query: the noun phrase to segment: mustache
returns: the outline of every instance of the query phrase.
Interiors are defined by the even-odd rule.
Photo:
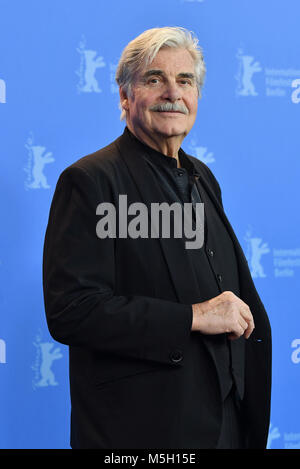
[[[151,111],[159,111],[166,112],[171,111],[176,112],[180,112],[184,114],[188,114],[189,112],[187,108],[184,104],[176,103],[172,103],[169,102],[165,103],[160,103],[156,104],[151,107],[150,108]]]

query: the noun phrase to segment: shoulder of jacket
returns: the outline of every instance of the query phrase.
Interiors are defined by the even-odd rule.
[[[121,163],[122,165],[122,159],[118,148],[117,143],[119,139],[116,140],[104,147],[96,151],[86,155],[80,158],[70,165],[63,170],[62,175],[71,174],[84,173],[96,182],[99,178],[104,177],[110,177],[118,168]]]

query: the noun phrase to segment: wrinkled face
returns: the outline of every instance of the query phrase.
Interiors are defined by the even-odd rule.
[[[194,61],[190,53],[185,48],[171,48],[167,47],[160,50],[152,62],[140,71],[133,82],[130,96],[121,95],[122,106],[126,111],[127,125],[138,135],[145,135],[151,138],[165,139],[176,136],[182,140],[192,128],[196,118],[198,102],[198,93],[195,72]]]

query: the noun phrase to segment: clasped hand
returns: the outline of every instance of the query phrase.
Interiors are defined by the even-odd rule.
[[[199,331],[205,334],[216,334],[227,333],[229,339],[233,340],[243,336],[248,339],[252,333],[255,326],[252,314],[248,305],[239,298],[231,291],[226,291],[215,297],[206,301],[192,305],[193,311],[192,331]]]

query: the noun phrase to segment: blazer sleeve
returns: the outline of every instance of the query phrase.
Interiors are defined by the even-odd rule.
[[[96,234],[96,224],[99,218],[96,214],[96,206],[103,201],[108,201],[108,182],[104,180],[101,188],[84,168],[72,165],[62,172],[58,180],[51,205],[45,237],[43,257],[43,286],[45,310],[49,331],[54,339],[67,345],[85,347],[98,351],[146,360],[152,360],[170,364],[176,362],[171,358],[177,350],[183,352],[190,338],[192,322],[192,306],[144,296],[118,296],[114,294],[115,264],[115,240],[111,238],[99,239]]]

